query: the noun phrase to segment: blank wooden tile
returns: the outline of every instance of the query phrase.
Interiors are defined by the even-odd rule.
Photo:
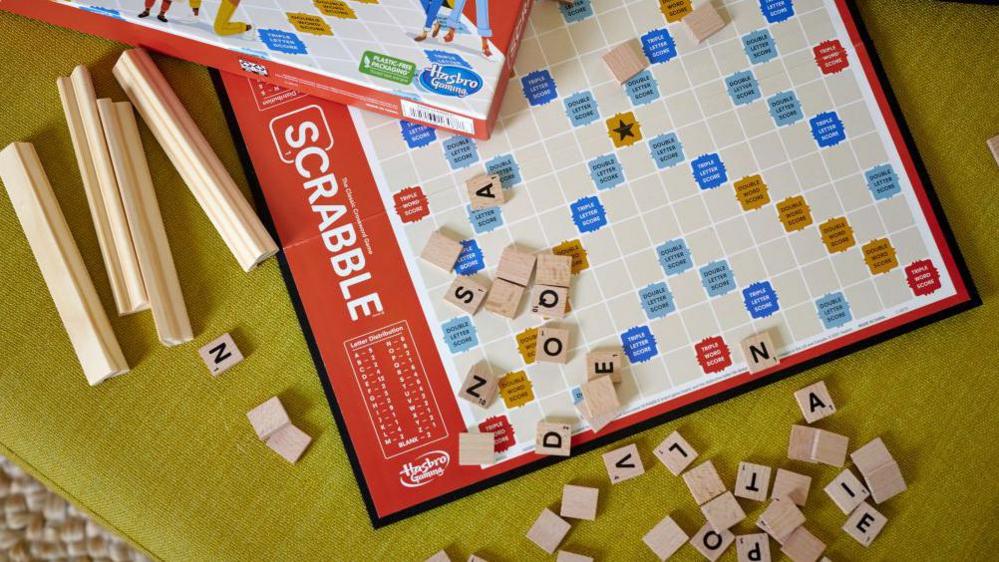
[[[199,354],[202,360],[213,376],[217,376],[243,360],[243,356],[228,332],[199,349]]]
[[[772,498],[788,497],[793,503],[799,506],[804,506],[806,503],[811,483],[811,477],[783,469],[778,469],[776,473],[771,494]]]
[[[257,435],[261,440],[265,440],[278,430],[283,427],[290,424],[290,419],[286,411],[278,397],[273,397],[247,413],[247,417]]]
[[[570,524],[550,510],[545,508],[525,536],[547,553],[552,554],[558,547],[570,529]]]
[[[903,492],[907,489],[906,483],[896,462],[891,461],[863,476],[874,501],[879,504]]]
[[[532,288],[529,301],[529,307],[532,313],[543,318],[561,318],[565,317],[568,311],[569,293],[569,289],[565,287],[535,284]]]
[[[501,254],[496,274],[498,278],[526,287],[529,283],[535,267],[536,255],[513,244],[506,247]]]
[[[707,559],[712,562],[718,559],[724,552],[735,540],[734,534],[727,530],[717,531],[713,529],[709,523],[706,523],[690,540],[691,545]]]
[[[445,301],[450,303],[469,314],[475,314],[485,300],[489,291],[489,286],[479,282],[473,278],[462,276],[458,276],[447,290],[444,296]]]
[[[502,279],[496,279],[493,283],[486,298],[484,306],[486,310],[495,314],[508,318],[515,318],[525,289],[524,287]]]
[[[999,135],[987,140],[987,144],[995,160],[999,165]]]
[[[597,416],[593,416],[590,412],[589,406],[584,398],[577,404],[577,408],[584,420],[589,424],[591,429],[594,433],[598,433],[618,416],[618,412],[616,411]]]
[[[474,554],[471,554],[466,562],[489,562],[489,561],[485,559]]]
[[[870,495],[869,491],[853,473],[850,469],[845,469],[823,489],[833,502],[845,514],[849,514]]]
[[[483,432],[479,433],[459,433],[459,465],[466,466],[479,466],[491,464],[495,461],[494,440],[494,434],[489,432]]]
[[[708,501],[725,492],[725,487],[718,474],[711,460],[708,460],[683,474],[684,481],[698,505],[702,505]]]
[[[620,402],[617,394],[617,390],[610,378],[605,376],[600,378],[594,379],[583,384],[580,388],[584,400],[585,400],[590,416],[602,416],[618,412],[620,408]]]
[[[593,558],[591,557],[563,550],[560,550],[557,555],[556,562],[593,562]]]
[[[459,256],[462,250],[462,245],[460,241],[446,234],[437,229],[430,237],[423,250],[420,254],[421,258],[438,267],[446,271],[451,271]]]
[[[425,562],[451,562],[451,560],[447,553],[443,550],[440,550],[430,557],[425,560]]]
[[[849,441],[848,437],[824,430],[818,430],[815,439],[811,456],[814,461],[831,466],[843,467],[845,463],[848,449]]]
[[[887,463],[895,461],[882,440],[879,436],[850,454],[851,459],[861,473],[866,474],[873,471]]]
[[[684,439],[678,431],[674,431],[663,440],[653,451],[655,455],[670,472],[674,475],[678,475],[684,471],[696,458],[698,454],[696,450]]]
[[[781,548],[781,552],[785,554],[793,562],[816,562],[822,554],[826,547],[825,544],[803,526],[800,526],[789,536]]]
[[[750,373],[756,373],[778,365],[779,361],[777,354],[777,348],[774,342],[770,330],[754,335],[744,339],[739,343],[742,350]]]
[[[843,530],[862,545],[868,547],[880,533],[887,522],[887,518],[866,502],[862,502],[850,516],[844,525]]]
[[[536,266],[535,283],[538,284],[562,287],[569,287],[571,280],[572,257],[567,255],[560,255],[543,253],[536,256]]]
[[[742,508],[735,497],[731,492],[726,492],[705,503],[701,506],[701,510],[707,520],[715,530],[728,529],[745,519],[746,515]]]
[[[566,328],[560,328],[546,325],[539,328],[537,337],[536,360],[540,362],[561,363],[565,364],[568,360],[568,354],[570,342],[570,331]],[[599,415],[596,411],[594,414]],[[590,404],[592,409],[592,401]]]
[[[571,447],[571,426],[567,424],[540,421],[537,425],[535,448],[535,452],[542,455],[569,456]]]
[[[587,376],[587,380],[591,380],[603,376],[609,376],[613,382],[617,384],[621,382],[621,372],[623,365],[623,352],[620,347],[613,349],[601,349],[588,352],[586,356]]]
[[[560,516],[577,519],[596,520],[599,492],[597,488],[574,485],[564,485],[563,490],[560,512]]]
[[[829,416],[836,412],[836,407],[823,380],[801,389],[793,394],[802,412],[807,423],[812,423],[816,421]]]
[[[458,393],[459,397],[476,405],[483,408],[488,408],[493,401],[497,393],[498,387],[498,379],[495,375],[491,373],[490,368],[484,362],[478,362],[470,368],[462,385]]]
[[[686,26],[692,38],[698,43],[702,42],[709,37],[724,28],[725,23],[721,16],[710,2],[705,2],[685,16],[682,20]]]
[[[615,484],[644,474],[644,467],[636,445],[631,444],[606,453],[602,456],[610,481]]]
[[[631,39],[607,51],[602,57],[605,64],[617,82],[623,84],[647,67],[649,63],[643,52],[641,41],[637,39]]]
[[[771,556],[769,538],[767,534],[763,533],[756,533],[752,534],[742,535],[737,536],[735,541],[737,553],[737,558],[738,562],[771,562]]]
[[[664,561],[674,554],[688,541],[689,537],[670,516],[667,516],[647,533],[643,537],[643,541],[660,561]]]
[[[799,527],[805,523],[805,516],[795,504],[787,498],[774,498],[757,520],[757,526],[765,531],[779,541],[784,541]]]
[[[813,457],[813,453],[819,430],[811,427],[799,425],[792,425],[789,437],[788,451],[787,455],[789,459],[812,463],[816,462]]]
[[[289,423],[279,429],[270,435],[266,441],[267,446],[280,455],[286,460],[292,464],[296,463],[311,442],[311,437],[301,430],[293,425]]]
[[[482,174],[466,180],[466,186],[471,207],[476,210],[500,205],[505,202],[505,195],[501,183],[499,175],[493,174]]]
[[[757,501],[765,501],[768,497],[770,478],[772,470],[771,467],[747,462],[740,462],[737,475],[734,494],[739,497]]]

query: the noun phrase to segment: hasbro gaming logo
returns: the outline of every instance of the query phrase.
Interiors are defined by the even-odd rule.
[[[446,96],[463,98],[478,92],[482,87],[482,77],[468,68],[457,66],[435,64],[419,72],[418,81],[420,86],[430,92]]]

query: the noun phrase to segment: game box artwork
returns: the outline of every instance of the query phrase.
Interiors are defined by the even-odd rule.
[[[81,0],[0,0],[0,9],[131,44],[212,67],[259,78],[264,81],[353,106],[479,138],[489,137],[533,0]]]

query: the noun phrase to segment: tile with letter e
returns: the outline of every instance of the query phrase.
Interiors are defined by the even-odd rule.
[[[466,180],[466,186],[471,207],[477,210],[499,205],[505,202],[505,197],[499,175],[493,174],[492,175],[482,174]]]
[[[568,362],[569,338],[570,334],[568,329],[549,326],[542,326],[538,331],[536,353],[535,357],[537,362],[564,363]],[[593,415],[599,415],[595,411]]]
[[[735,540],[734,534],[727,530],[717,531],[712,528],[710,523],[705,523],[699,531],[690,540],[691,545],[707,559],[712,562],[718,559],[724,552]]]
[[[674,554],[688,541],[689,537],[670,516],[667,516],[647,533],[643,537],[643,541],[661,562],[666,560]]]
[[[561,318],[565,317],[568,311],[569,289],[565,287],[535,284],[532,289],[529,304],[532,313],[543,318]]]
[[[663,440],[653,451],[655,455],[670,472],[674,475],[680,475],[696,458],[698,454],[696,450],[686,441],[678,431],[674,431]]]
[[[771,467],[747,462],[740,462],[738,470],[734,492],[736,496],[756,501],[765,501],[768,496],[771,472]]]
[[[535,448],[535,452],[540,455],[569,456],[571,448],[571,427],[567,424],[540,421],[537,425]]]
[[[599,492],[597,488],[574,485],[564,485],[563,490],[560,512],[560,516],[577,519],[596,520]]]
[[[469,277],[458,276],[452,283],[445,294],[444,299],[448,302],[469,314],[474,315],[485,300],[489,291],[489,286],[483,284]]]
[[[711,460],[708,460],[683,474],[684,481],[698,505],[702,505],[712,499],[725,492],[725,487],[718,474]]]
[[[570,524],[547,508],[542,511],[538,518],[526,534],[527,538],[547,553],[552,554],[558,547],[570,529]]]
[[[462,385],[457,396],[482,408],[488,408],[496,396],[498,388],[498,378],[492,374],[488,366],[484,363],[480,362],[475,364],[470,368]]]
[[[844,531],[856,540],[863,546],[868,547],[879,534],[887,522],[887,518],[866,502],[862,502],[853,512],[847,520],[843,527]]]
[[[637,448],[634,443],[606,453],[602,456],[610,481],[615,484],[644,474],[644,467]]]
[[[199,354],[202,360],[211,373],[214,378],[243,360],[243,356],[229,333],[226,333],[199,349]]]
[[[617,348],[612,350],[595,350],[587,353],[586,357],[587,375],[587,380],[592,380],[601,376],[609,376],[614,383],[621,383],[621,371],[623,363],[622,352],[621,348]]]
[[[793,394],[804,416],[806,423],[810,424],[816,421],[829,416],[836,412],[836,407],[823,380],[801,389]]]

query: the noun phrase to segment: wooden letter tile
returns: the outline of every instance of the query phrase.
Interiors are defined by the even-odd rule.
[[[293,425],[289,423],[270,435],[266,442],[267,446],[280,455],[290,463],[295,464],[311,442],[311,437]]]
[[[602,377],[584,383],[580,388],[589,413],[591,417],[598,417],[616,413],[620,407],[619,399],[617,395],[617,391],[609,377]]]
[[[712,528],[710,523],[706,523],[690,540],[691,545],[707,559],[712,562],[718,559],[724,552],[735,540],[734,534],[727,530],[717,531]]]
[[[567,255],[545,254],[538,254],[537,258],[535,282],[537,284],[547,285],[559,287],[570,287],[571,276],[572,257]]]
[[[546,552],[552,554],[556,550],[563,539],[570,529],[570,524],[550,510],[545,508],[528,532],[526,537]]]
[[[472,366],[469,370],[461,388],[457,396],[483,408],[488,408],[496,396],[498,388],[498,380],[496,376],[492,374],[488,366],[484,363],[480,362]]]
[[[865,475],[890,462],[894,462],[894,460],[884,443],[882,439],[878,437],[851,453],[851,459],[857,467],[860,472]]]
[[[791,499],[794,504],[798,506],[805,506],[810,488],[811,477],[783,469],[778,469],[774,481],[771,496],[773,499],[785,497]]]
[[[746,518],[746,515],[734,495],[730,492],[725,492],[701,506],[702,512],[714,530],[729,529]]]
[[[536,361],[542,362],[559,363],[566,363],[568,360],[568,352],[570,343],[569,338],[570,333],[568,329],[549,326],[543,326],[538,330],[536,354]],[[599,415],[597,411],[593,411],[594,415]]]
[[[577,519],[595,520],[597,515],[599,489],[595,488],[573,485],[564,485],[560,511],[560,516]]]
[[[756,501],[765,501],[768,495],[771,472],[771,467],[762,465],[745,462],[740,462],[734,492],[736,496]]]
[[[849,441],[848,437],[827,431],[823,430],[817,430],[811,457],[814,461],[831,466],[842,467],[844,466],[846,459]]]
[[[708,460],[683,474],[684,481],[698,505],[702,505],[708,501],[725,492],[725,487],[718,474],[711,460]]]
[[[793,393],[795,398],[804,416],[806,423],[811,423],[831,415],[836,412],[836,407],[823,380]]]
[[[226,333],[199,349],[199,354],[202,360],[213,376],[217,376],[243,360],[243,356],[233,340],[229,333]]]
[[[571,426],[565,424],[540,421],[537,425],[536,435],[535,452],[541,455],[570,456],[571,438]]]
[[[669,558],[675,553],[688,541],[689,537],[670,516],[667,516],[647,533],[643,537],[643,541],[661,562]]]
[[[887,518],[866,502],[862,502],[847,520],[843,527],[844,531],[856,540],[863,546],[868,547],[879,534],[887,522]]]
[[[636,445],[630,444],[604,454],[602,457],[611,482],[615,484],[644,474],[644,467]]]
[[[477,210],[499,205],[505,202],[505,195],[501,184],[499,175],[494,174],[490,175],[484,174],[465,180],[471,207]]]
[[[907,486],[897,463],[893,461],[891,461],[869,473],[864,475],[865,480],[875,502],[879,504],[905,491]]]
[[[853,473],[850,469],[845,469],[823,489],[844,514],[849,514],[871,494],[867,489]]]
[[[564,318],[568,311],[569,290],[565,287],[535,284],[532,289],[529,303],[531,312],[543,318]]]
[[[812,463],[816,462],[813,458],[814,447],[820,430],[806,426],[798,425],[792,425],[789,437],[788,451],[787,455],[789,459]]]
[[[623,84],[647,67],[649,63],[644,54],[641,42],[637,39],[631,39],[615,47],[602,56],[603,61],[617,82]]]
[[[678,431],[674,431],[654,449],[654,454],[673,475],[680,475],[696,458],[698,454],[696,450],[680,435]]]
[[[526,287],[529,283],[534,270],[536,259],[535,255],[513,244],[506,247],[502,252],[496,274],[498,278]]]
[[[560,550],[557,555],[556,562],[593,562],[593,558],[591,557],[563,550]]]
[[[497,315],[512,319],[516,317],[520,302],[525,289],[524,287],[502,279],[497,279],[492,285],[489,291],[484,304],[485,309]]]
[[[750,373],[756,373],[775,366],[779,364],[777,353],[777,348],[769,331],[765,331],[742,340],[740,344]]]
[[[445,294],[445,300],[450,303],[469,314],[475,314],[485,300],[489,290],[489,286],[483,284],[469,277],[462,276],[458,276],[452,283]]]
[[[998,136],[993,137],[986,142],[995,160],[999,165],[999,134]]]
[[[824,543],[816,537],[803,526],[799,526],[787,539],[786,542],[782,545],[781,550],[792,562],[816,562],[822,554],[826,547]]]
[[[685,16],[682,21],[686,24],[692,38],[699,43],[724,28],[725,23],[721,16],[710,2],[705,2]]]
[[[267,440],[270,436],[283,427],[290,424],[290,420],[287,413],[278,397],[273,397],[247,413],[247,417],[258,437],[262,440]]]
[[[772,562],[769,539],[765,533],[751,534],[736,536],[736,545],[738,562]]]
[[[423,562],[452,562],[446,551],[440,550],[430,557]]]
[[[492,464],[495,460],[495,454],[494,449],[495,445],[493,433],[485,432],[480,433],[459,433],[459,465],[465,466],[484,465]]]
[[[757,526],[764,530],[779,542],[784,542],[799,527],[805,523],[805,516],[795,504],[786,498],[774,498],[757,520]]]
[[[432,233],[421,254],[421,258],[438,267],[446,271],[451,271],[459,256],[462,249],[462,245],[460,241],[446,234],[439,230]]]
[[[622,357],[623,353],[621,348],[611,350],[595,350],[588,353],[586,357],[587,371],[587,380],[591,380],[603,376],[609,376],[614,383],[621,383],[621,371],[623,362]]]

